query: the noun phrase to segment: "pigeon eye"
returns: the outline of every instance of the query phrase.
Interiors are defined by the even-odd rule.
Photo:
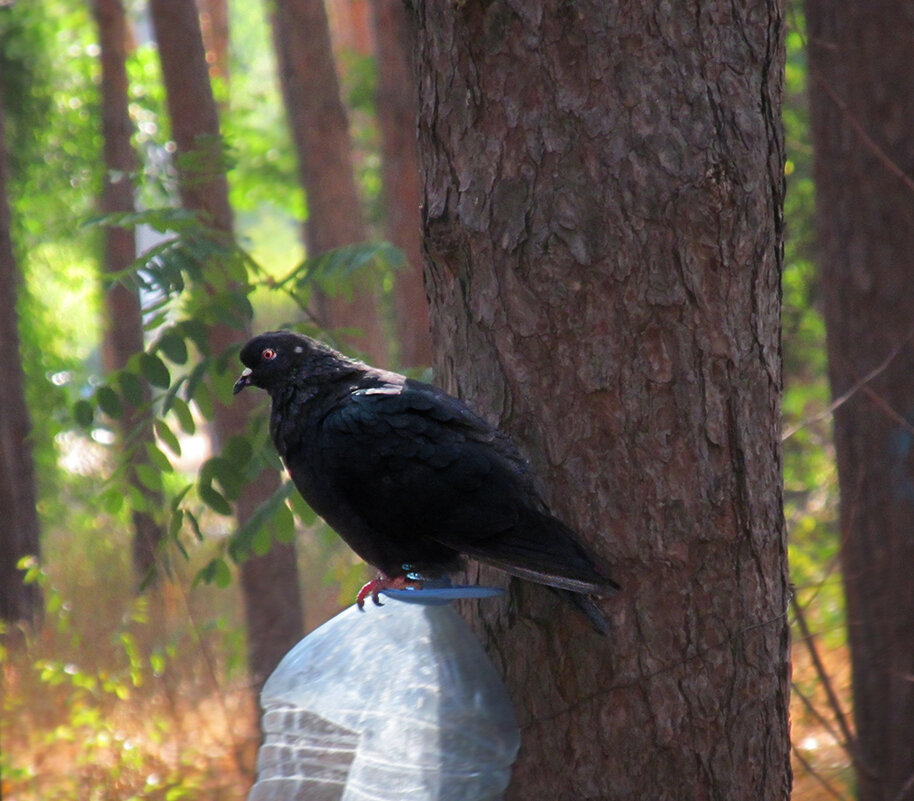
[[[270,348],[267,348],[262,351],[262,358],[269,361],[275,359],[277,354],[275,350]]]

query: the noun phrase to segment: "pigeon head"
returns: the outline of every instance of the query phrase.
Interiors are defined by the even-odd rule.
[[[328,361],[336,363],[343,357],[320,343],[305,336],[289,331],[275,331],[258,335],[246,343],[240,353],[240,360],[246,366],[234,387],[233,391],[235,395],[248,386],[254,386],[270,391],[304,372],[320,372],[320,366]]]

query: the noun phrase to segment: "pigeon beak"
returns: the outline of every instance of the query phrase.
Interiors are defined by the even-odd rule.
[[[252,372],[251,368],[246,368],[242,371],[241,375],[235,383],[233,389],[233,395],[236,395],[246,387],[251,384],[251,376]]]

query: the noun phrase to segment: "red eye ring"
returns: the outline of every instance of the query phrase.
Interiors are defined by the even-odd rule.
[[[261,355],[264,360],[271,360],[275,359],[277,354],[275,350],[271,348],[267,348],[263,350]]]

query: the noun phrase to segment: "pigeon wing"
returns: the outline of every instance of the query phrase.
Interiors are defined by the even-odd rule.
[[[323,420],[318,443],[322,464],[333,475],[342,498],[353,507],[372,530],[421,554],[431,541],[527,579],[576,592],[610,594],[615,585],[595,570],[593,559],[569,528],[547,513],[528,476],[526,464],[509,440],[459,401],[428,385],[408,381],[358,389]]]

